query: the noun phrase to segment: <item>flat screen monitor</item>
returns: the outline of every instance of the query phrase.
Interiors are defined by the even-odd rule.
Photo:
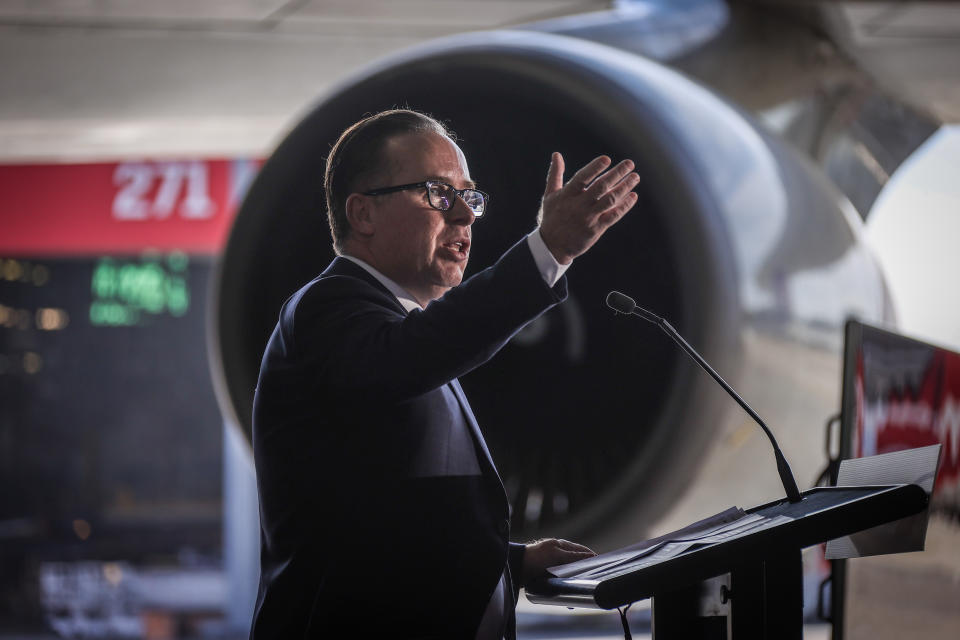
[[[960,454],[960,353],[853,320],[846,324],[844,355],[840,455],[844,459],[879,454],[940,443],[943,447],[931,502],[931,512],[925,551],[834,562],[833,575],[833,639],[857,640],[914,637],[956,639],[960,620]]]

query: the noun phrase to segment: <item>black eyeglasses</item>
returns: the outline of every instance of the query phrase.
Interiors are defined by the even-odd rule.
[[[362,195],[377,196],[407,190],[422,188],[426,190],[429,204],[432,208],[442,211],[448,211],[454,206],[456,197],[460,197],[477,218],[483,216],[490,197],[487,193],[471,188],[459,190],[444,182],[428,180],[423,182],[380,188],[365,192]]]

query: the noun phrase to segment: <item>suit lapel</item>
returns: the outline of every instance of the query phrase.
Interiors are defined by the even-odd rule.
[[[458,380],[454,378],[449,384],[461,408],[471,432],[472,437],[476,445],[482,465],[486,465],[492,473],[498,484],[503,489],[502,481],[497,470],[473,412]],[[392,293],[380,282],[363,268],[349,260],[337,256],[324,271],[320,277],[339,276],[346,276],[360,279],[372,285],[385,294],[395,308],[407,316],[407,312]]]
[[[479,450],[495,476],[502,485],[502,481],[497,470],[481,432],[479,426],[460,384],[458,380],[455,378],[449,383],[463,411],[475,442]]]

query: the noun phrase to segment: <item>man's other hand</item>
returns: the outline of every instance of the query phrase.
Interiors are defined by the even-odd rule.
[[[546,186],[538,218],[541,235],[547,247],[560,264],[567,264],[590,248],[610,226],[615,223],[634,206],[638,197],[633,190],[639,182],[639,176],[633,171],[634,163],[626,159],[607,171],[612,161],[608,156],[597,157],[578,171],[567,183],[563,185],[564,161],[561,153],[553,152],[551,159]]]
[[[536,541],[526,545],[524,554],[522,584],[526,584],[530,580],[543,574],[547,568],[572,562],[595,556],[595,552],[585,546],[565,540],[549,538]]]

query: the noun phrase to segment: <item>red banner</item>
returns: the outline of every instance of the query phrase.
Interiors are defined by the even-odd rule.
[[[260,165],[260,161],[251,159],[220,159],[216,160],[142,161],[116,163],[0,166],[0,256],[51,256],[103,254],[137,254],[150,249],[161,251],[179,250],[197,254],[217,253],[223,248],[234,215],[244,194]]]

